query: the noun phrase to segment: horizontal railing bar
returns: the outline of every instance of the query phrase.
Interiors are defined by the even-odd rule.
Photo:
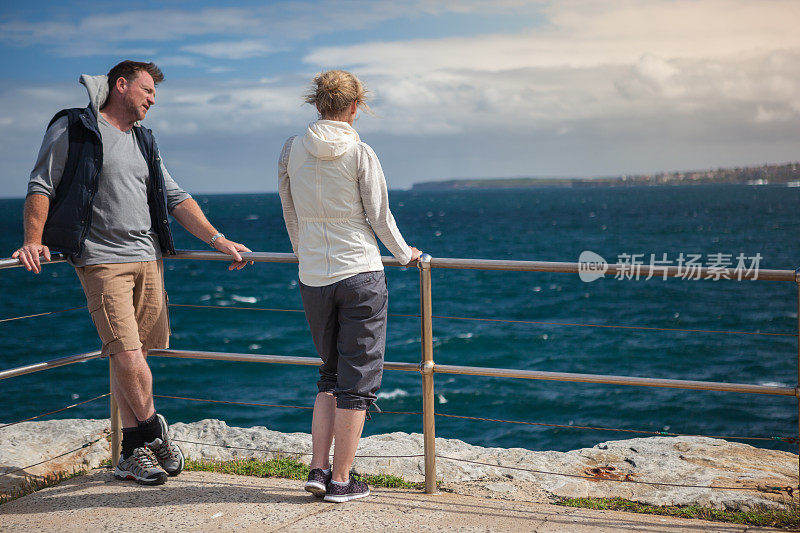
[[[250,362],[299,365],[306,366],[320,366],[321,360],[317,357],[286,356],[276,355],[197,351],[165,349],[167,350],[148,350],[148,356],[155,356],[177,358]],[[419,371],[419,363],[406,363],[385,361],[383,369],[410,371]]]
[[[480,259],[464,258],[440,258],[434,257],[431,261],[431,268],[543,272],[556,273],[578,273],[582,271],[579,263]],[[666,271],[667,277],[683,277],[687,267],[682,269],[677,266],[651,266],[647,264],[634,265],[617,263],[607,265],[606,276],[615,276],[619,274],[631,274],[633,268],[638,269],[633,273],[641,280],[651,274],[655,278],[662,277]],[[743,272],[740,278],[771,281],[796,281],[796,272],[791,270],[760,269],[752,272]],[[243,258],[253,262],[298,263],[297,257],[291,253],[259,252],[246,252],[241,254]],[[164,256],[169,259],[181,259],[230,261],[230,256],[217,251],[185,250],[177,250],[176,255]],[[705,279],[710,276],[733,279],[738,279],[739,272],[735,269],[729,268],[712,269],[707,267],[699,267],[691,269],[692,275],[686,279]],[[22,266],[17,259],[0,259],[0,269]],[[385,266],[403,266],[395,258],[384,256],[381,260]],[[55,253],[50,263],[63,262],[65,257],[59,253]]]
[[[49,369],[67,365],[86,361],[100,357],[101,351],[91,352],[59,358],[30,365],[0,371],[0,380]]]
[[[588,374],[567,373],[508,369],[444,365],[435,364],[433,372],[440,373],[559,381],[674,388],[694,390],[724,391],[731,392],[792,396],[797,395],[797,389],[789,387],[667,379]],[[306,357],[197,351],[171,350],[151,350],[147,354],[156,356],[234,361],[254,362],[316,366],[320,365],[320,359],[316,357]],[[383,368],[391,370],[419,371],[419,364],[413,363],[385,362]]]
[[[568,373],[497,368],[474,367],[438,364],[433,367],[435,373],[557,381],[672,388],[790,396],[800,396],[798,389],[787,387],[747,384],[635,377],[607,375]],[[180,350],[150,350],[147,355],[176,358],[233,361],[317,366],[321,363],[318,357],[309,357]],[[99,350],[55,359],[31,365],[0,371],[0,379],[4,379],[66,365],[86,361],[100,357]],[[388,370],[419,371],[419,363],[386,362],[383,367]]]
[[[792,396],[798,395],[798,389],[787,387],[746,384],[667,379],[605,375],[553,372],[509,369],[499,368],[488,368],[435,364],[434,373],[484,376],[572,382],[658,387],[696,390],[719,391],[775,395]]]
[[[581,273],[580,263],[528,261],[477,259],[447,258],[433,257],[431,261],[431,268],[458,269],[468,269],[539,272],[564,273]],[[795,270],[774,270],[760,269],[756,272],[742,273],[742,279],[750,279],[774,281],[795,281]],[[649,264],[634,265],[626,264],[608,264],[605,276],[613,276],[619,274],[630,274],[633,268],[638,267],[638,278],[642,280],[650,274],[651,268]],[[692,270],[694,276],[688,276],[687,279],[704,279],[710,275],[724,275],[733,280],[738,278],[738,272],[734,269],[710,269],[706,267],[698,267]],[[656,266],[652,268],[653,278],[663,277],[665,268],[668,277],[681,277],[685,271],[676,266],[662,267]]]
[[[19,259],[5,258],[0,259],[0,269],[19,267],[23,266],[19,261]],[[66,261],[66,257],[62,254],[57,252],[51,254],[51,261],[46,261],[43,257],[41,260],[43,264],[61,263]]]
[[[256,252],[245,252],[241,254],[243,258],[249,261],[259,262],[282,263],[298,263],[297,257],[292,253]],[[229,255],[214,251],[181,250],[177,250],[176,255],[166,256],[167,258],[172,259],[211,260],[218,261],[225,261],[230,262],[231,259]],[[385,256],[381,258],[384,266],[403,266],[394,258]]]
[[[175,255],[164,256],[165,258],[172,259],[180,259],[203,260],[222,261],[231,262],[231,256],[220,252],[208,250],[209,251],[191,250],[177,250]],[[249,261],[260,262],[285,263],[298,263],[297,257],[292,253],[254,252],[243,252],[241,255]]]

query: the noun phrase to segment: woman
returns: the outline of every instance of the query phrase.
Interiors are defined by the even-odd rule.
[[[285,223],[294,252],[298,256],[301,297],[316,349],[322,360],[312,423],[313,456],[306,490],[327,501],[342,502],[367,496],[370,490],[365,483],[348,477],[363,427],[366,412],[374,401],[381,382],[384,356],[388,295],[376,234],[400,263],[407,264],[419,257],[422,252],[408,246],[397,228],[389,208],[386,183],[379,161],[371,148],[361,141],[352,125],[359,107],[368,112],[363,85],[354,75],[339,69],[316,75],[304,102],[316,105],[320,119],[310,124],[304,135],[289,138],[283,147],[278,164],[279,189]],[[335,434],[333,469],[328,459]]]

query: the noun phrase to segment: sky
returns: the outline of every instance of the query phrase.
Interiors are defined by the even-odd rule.
[[[166,74],[144,124],[155,132],[167,168],[182,187],[194,193],[272,192],[277,189],[276,162],[284,141],[316,118],[316,110],[301,101],[315,73],[334,68],[346,69],[359,76],[368,89],[375,116],[361,114],[355,125],[362,139],[376,149],[391,189],[406,189],[416,182],[457,178],[526,177],[592,177],[800,161],[800,2],[793,0],[570,0],[552,1],[483,0],[254,2],[167,1],[126,3],[106,1],[0,2],[0,161],[0,197],[22,197],[48,121],[61,108],[86,106],[89,98],[77,80],[80,74],[104,74],[121,59],[155,61]]]

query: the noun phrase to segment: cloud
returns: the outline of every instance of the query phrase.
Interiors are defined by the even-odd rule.
[[[578,0],[550,3],[543,9],[550,21],[537,28],[514,34],[365,43],[315,48],[303,60],[314,67],[349,67],[360,75],[377,96],[375,109],[390,120],[393,128],[404,133],[469,131],[478,123],[484,127],[520,130],[541,127],[565,128],[573,121],[657,116],[669,121],[695,113],[712,116],[736,107],[745,124],[800,114],[800,34],[795,27],[800,4],[789,1],[751,2],[740,1],[621,1],[610,3]]]
[[[51,20],[28,20],[6,17],[0,24],[0,42],[17,46],[41,45],[62,56],[104,55],[111,46],[130,42],[155,44],[181,42],[187,39],[208,38],[217,39],[221,36],[230,35],[259,39],[266,35],[284,42],[299,42],[319,35],[336,34],[350,30],[367,28],[385,21],[401,18],[419,18],[426,15],[441,15],[449,12],[472,13],[484,11],[493,12],[499,9],[538,2],[511,0],[495,2],[489,0],[455,1],[416,0],[407,2],[352,0],[343,5],[335,0],[324,0],[317,2],[278,2],[248,7],[222,7],[195,9],[125,10],[97,13],[73,20],[62,18]],[[271,47],[257,41],[242,41],[231,43],[218,42],[202,45],[186,45],[184,49],[214,58],[235,59],[270,53]],[[131,53],[127,48],[119,48],[119,54]],[[225,46],[232,46],[233,50],[226,53]]]
[[[157,56],[152,60],[161,68],[174,66],[185,67],[195,67],[198,63],[196,58],[184,55],[168,55],[164,56]]]
[[[639,1],[621,0],[617,2],[563,1],[551,3],[544,11],[549,17],[549,24],[514,35],[501,34],[439,39],[422,39],[406,41],[360,43],[356,45],[319,47],[306,56],[305,61],[316,65],[335,64],[355,65],[372,74],[386,74],[399,70],[416,73],[447,68],[451,70],[465,69],[489,72],[525,68],[584,68],[635,63],[643,56],[689,59],[731,58],[760,51],[798,48],[800,39],[795,22],[800,14],[800,5],[792,1],[767,1],[756,3],[741,1]]]
[[[246,40],[242,41],[227,41],[206,43],[184,46],[180,48],[183,51],[218,59],[243,59],[255,57],[265,56],[275,52],[276,48],[264,41],[260,40]]]
[[[101,43],[135,41],[147,41],[160,42],[177,40],[190,36],[257,31],[261,17],[255,17],[250,9],[237,8],[207,9],[193,11],[183,11],[171,9],[152,11],[127,11],[90,15],[76,21],[36,21],[8,20],[0,24],[0,34],[3,40],[23,46],[34,44],[52,44],[57,47],[77,43],[91,42],[100,47]]]

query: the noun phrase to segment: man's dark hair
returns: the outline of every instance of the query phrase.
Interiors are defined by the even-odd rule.
[[[137,77],[139,72],[144,71],[148,73],[153,79],[156,85],[164,80],[164,75],[157,65],[151,62],[148,63],[125,60],[114,66],[108,73],[108,80],[109,90],[113,90],[118,79],[122,77],[129,81],[131,81]]]

